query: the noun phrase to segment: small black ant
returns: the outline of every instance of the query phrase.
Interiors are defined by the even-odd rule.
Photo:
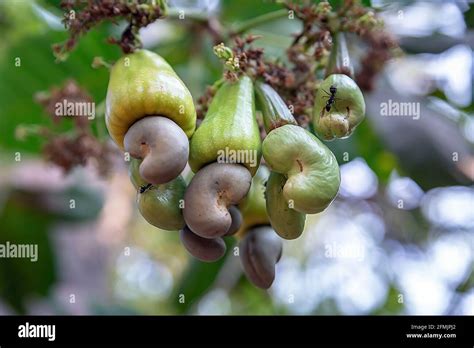
[[[330,89],[330,94],[326,91],[323,90],[329,97],[327,101],[325,107],[325,109],[328,113],[331,109],[331,108],[335,102],[336,98],[335,96],[338,88],[333,85],[331,85],[329,91]]]
[[[142,194],[150,188],[153,186],[151,185],[153,184],[149,183],[145,185],[140,187],[139,190],[140,193]]]

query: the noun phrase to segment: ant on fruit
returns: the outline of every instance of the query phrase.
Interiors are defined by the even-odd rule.
[[[323,93],[324,91],[327,95],[327,97],[328,99],[324,108],[327,111],[325,112],[329,112],[334,105],[335,110],[338,111],[334,104],[336,100],[339,100],[339,98],[336,98],[337,88],[335,85],[331,85],[329,89],[329,93],[325,90],[323,88]]]
[[[153,185],[149,183],[145,185],[140,187],[139,191],[141,194],[148,190],[148,189]]]
[[[329,97],[328,98],[325,108],[328,113],[335,102],[335,96],[337,91],[337,87],[333,85],[331,85],[329,91],[330,89],[330,95],[327,91],[323,90]]]
[[[335,85],[331,85],[329,89],[329,94],[327,91],[323,89],[323,91],[327,94],[326,98],[328,98],[325,107],[322,109],[327,111],[325,112],[330,112],[330,111],[333,106],[338,113],[339,111],[335,105],[336,100],[342,100],[344,99],[336,98],[337,88]],[[345,118],[349,117],[350,111],[349,107],[346,107],[348,114]]]

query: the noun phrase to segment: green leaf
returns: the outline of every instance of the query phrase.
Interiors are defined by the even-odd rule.
[[[220,18],[224,21],[227,21],[233,24],[238,21],[242,21],[262,15],[282,8],[282,6],[272,1],[260,1],[256,7],[255,0],[240,0],[238,1],[221,1],[221,14]]]
[[[175,303],[176,309],[178,313],[187,313],[191,308],[206,292],[210,288],[217,276],[225,261],[228,256],[233,257],[231,251],[235,242],[235,238],[225,238],[227,249],[226,255],[216,262],[206,263],[191,257],[187,268],[183,273],[182,277],[172,298]],[[184,295],[184,303],[180,303],[179,299],[180,295]]]
[[[402,314],[404,307],[403,298],[401,292],[394,285],[390,285],[385,302],[371,313],[373,315],[395,315]]]
[[[233,289],[231,294],[232,298],[232,302],[233,314],[238,315],[265,315],[284,314],[284,308],[280,308],[276,309],[268,292],[257,287],[248,281],[246,277],[242,276],[237,286]]]
[[[474,28],[474,6],[471,5],[465,13],[464,11],[464,17],[466,24],[468,28]]]
[[[57,63],[51,49],[52,44],[65,41],[68,34],[64,31],[40,30],[24,33],[19,37],[12,34],[20,28],[22,22],[14,22],[9,25],[12,39],[2,50],[0,57],[0,75],[2,79],[0,86],[0,128],[2,132],[0,139],[0,148],[39,153],[42,143],[41,139],[30,137],[24,141],[18,141],[15,137],[15,130],[18,124],[38,124],[53,127],[52,119],[45,115],[41,106],[34,101],[34,96],[36,92],[48,90],[53,86],[60,86],[68,79],[74,79],[91,94],[97,104],[101,102],[105,97],[108,81],[108,69],[93,69],[90,64],[95,56],[101,56],[108,61],[116,60],[121,54],[119,48],[106,43],[106,37],[110,36],[107,25],[92,31],[82,38],[76,48],[65,62]],[[60,131],[65,131],[73,127],[73,120],[66,120],[54,128]],[[22,14],[22,16],[35,16],[31,10]],[[103,122],[102,118],[97,118],[95,122]]]

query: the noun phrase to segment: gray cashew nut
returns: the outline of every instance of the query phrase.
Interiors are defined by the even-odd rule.
[[[132,157],[143,160],[140,165],[139,172],[142,178],[146,181],[153,184],[161,184],[166,183],[174,179],[182,172],[186,165],[189,153],[189,142],[187,137],[183,130],[174,122],[166,117],[156,116],[147,116],[134,123],[128,130],[124,138],[124,148]]]
[[[242,223],[242,215],[238,207],[234,206],[230,206],[228,209],[231,216],[232,221],[231,225],[225,235],[226,236],[231,236],[235,234],[239,229]]]
[[[276,234],[270,226],[261,226],[249,230],[240,243],[240,257],[244,272],[249,280],[256,286],[267,290],[273,283],[275,276],[275,266],[281,257],[282,251],[282,240]]]
[[[203,238],[197,235],[190,230],[186,225],[180,232],[180,238],[183,245],[191,255],[202,261],[211,262],[218,260],[225,254],[226,246],[223,238],[219,237],[213,239]],[[230,236],[236,233],[239,229],[242,222],[242,217],[237,207],[236,206],[229,207],[229,212],[232,218],[232,222],[230,227],[225,236]]]
[[[239,164],[217,163],[212,163],[200,169],[192,179],[185,193],[183,215],[187,226],[196,234],[204,238],[211,238],[222,237],[229,231],[233,220],[228,208],[229,206],[238,204],[246,195],[249,190],[251,182],[251,174],[245,167]]]
[[[213,239],[203,238],[199,236],[194,233],[186,226],[180,231],[180,238],[183,245],[190,254],[200,260],[206,262],[212,262],[217,260],[221,258],[225,253],[226,249],[226,245],[223,239],[219,237]]]

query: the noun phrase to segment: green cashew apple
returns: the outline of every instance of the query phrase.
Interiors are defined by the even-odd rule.
[[[138,50],[133,53],[124,56],[115,63],[111,70],[106,99],[106,125],[112,138],[120,148],[124,148],[124,137],[130,127],[137,121],[147,116],[163,116],[172,120],[183,130],[187,137],[191,137],[195,129],[196,121],[196,113],[192,97],[188,89],[169,64],[161,56],[147,50]]]
[[[266,187],[266,209],[271,222],[272,227],[279,236],[285,239],[295,239],[299,237],[304,230],[306,217],[306,214],[297,211],[291,208],[289,202],[284,198],[283,191],[287,180],[284,175],[272,172],[269,177]]]
[[[161,229],[170,231],[182,229],[185,225],[184,219],[182,213],[182,205],[186,188],[186,184],[183,177],[179,176],[168,183],[160,185],[148,185],[140,189],[137,199],[138,208],[142,216],[152,225]]]
[[[210,105],[206,117],[194,134],[190,142],[190,150],[189,163],[194,173],[204,166],[212,162],[225,163],[238,163],[244,165],[251,172],[252,176],[256,173],[261,155],[261,143],[260,134],[255,114],[253,83],[249,77],[243,75],[237,82],[226,82],[219,88]]]
[[[146,50],[138,50],[119,59],[114,65],[111,70],[106,100],[106,125],[111,137],[120,148],[130,153],[132,157],[143,160],[140,165],[140,174],[146,181],[156,185],[169,182],[178,176],[183,170],[186,165],[189,154],[189,143],[188,138],[193,134],[196,124],[196,113],[191,95],[187,88],[167,62],[157,54]]]
[[[238,233],[240,235],[246,232],[247,229],[253,226],[270,224],[270,221],[266,211],[265,188],[266,183],[270,174],[269,170],[265,165],[260,165],[255,176],[252,179],[251,187],[247,195],[239,205],[239,208],[242,215],[242,225]]]
[[[135,188],[136,189],[138,190],[142,188],[142,187],[146,187],[149,183],[141,177],[140,172],[139,174],[139,169],[141,162],[141,160],[133,158],[131,158],[130,161],[128,172],[130,180]]]
[[[316,94],[312,121],[315,132],[320,136],[326,140],[331,140],[337,138],[346,138],[350,136],[355,129],[363,120],[365,116],[365,104],[363,95],[360,89],[354,81],[348,76],[341,74],[331,74],[321,84]]]
[[[338,192],[340,184],[340,175],[338,163],[333,153],[316,137],[301,127],[287,124],[271,131],[264,140],[262,146],[263,155],[267,164],[271,170],[286,176],[287,180],[283,188],[283,195],[287,202],[292,205],[294,209],[300,212],[310,214],[322,212],[333,200]]]
[[[330,204],[337,194],[340,183],[339,167],[334,155],[321,141],[309,132],[293,123],[291,119],[291,114],[280,96],[269,85],[257,84],[258,94],[264,123],[277,126],[266,129],[268,133],[262,144],[262,153],[267,165],[275,172],[285,176],[286,181],[283,187],[283,196],[286,201],[295,210],[302,213],[312,214],[321,212]]]

